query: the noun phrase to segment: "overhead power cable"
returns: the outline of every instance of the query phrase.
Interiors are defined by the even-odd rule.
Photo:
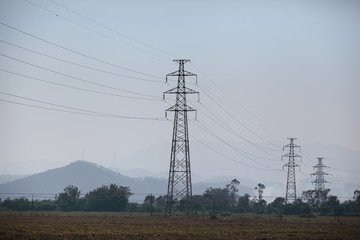
[[[199,111],[201,112],[211,120],[217,124],[221,127],[238,137],[245,141],[251,145],[257,148],[267,154],[275,158],[278,158],[278,156],[276,156],[263,149],[263,147],[250,141],[242,136],[234,130],[221,119],[203,104],[201,104],[199,105],[203,107],[217,120],[215,120],[200,110]],[[218,104],[213,98],[212,100],[217,104]]]
[[[214,99],[203,87],[199,86],[199,87],[214,103],[222,110],[232,119],[242,126],[244,128],[260,139],[277,148],[280,148],[280,146],[278,146],[267,140],[246,126],[246,125],[239,121],[239,119],[235,117],[228,111],[222,106],[219,103],[219,102]]]
[[[142,97],[138,97],[122,95],[105,92],[93,90],[77,87],[59,83],[46,80],[30,76],[14,72],[3,69],[0,68],[0,71],[6,72],[7,73],[25,78],[31,79],[37,81],[43,82],[45,83],[63,87],[69,88],[82,91],[88,92],[105,95],[119,97],[133,99],[145,100],[156,101],[163,101],[160,99],[148,98]]]
[[[216,121],[203,111],[200,109],[197,110],[201,113],[206,117],[215,123],[229,132],[237,137],[238,137],[236,133],[236,131],[234,134],[234,130],[231,129]],[[278,161],[278,160],[267,158],[255,155],[255,154],[250,153],[243,151],[245,154],[250,155],[254,157],[259,158],[270,161]],[[204,106],[202,105],[201,105],[199,106]]]
[[[163,77],[156,76],[151,74],[149,74],[135,70],[118,65],[110,62],[93,57],[77,51],[71,49],[60,45],[49,41],[34,35],[26,32],[15,27],[9,25],[0,21],[0,24],[6,27],[21,33],[23,34],[39,40],[46,43],[57,47],[70,52],[81,56],[95,61],[99,62],[118,68],[132,72],[150,77],[161,79],[163,79]]]
[[[230,100],[234,103],[239,106],[245,111],[249,114],[255,119],[259,122],[260,122],[265,126],[270,129],[275,133],[283,138],[287,137],[285,136],[287,135],[283,133],[271,126],[269,124],[262,120],[242,105],[239,103],[231,96],[227,93],[214,81],[209,77],[208,78],[207,74],[203,71],[197,66],[192,62],[191,63],[199,72],[203,74],[205,78],[206,78],[220,91]]]
[[[205,105],[201,104],[201,106],[205,108],[216,120],[209,118],[211,120],[217,124],[221,127],[238,137],[240,138],[246,142],[260,150],[265,153],[269,155],[270,156],[277,158],[277,156],[276,156],[271,153],[270,153],[257,144],[256,144],[240,135],[240,134],[231,128],[222,120],[216,115],[209,110]],[[217,122],[218,121],[220,122]]]
[[[79,16],[101,27],[117,34],[130,40],[140,44],[144,46],[155,50],[163,53],[171,57],[178,58],[178,56],[175,56],[175,55],[161,49],[153,46],[142,41],[136,39],[119,31],[105,25],[95,20],[68,7],[53,0],[48,0],[59,6],[73,13],[74,14]]]
[[[88,69],[104,73],[109,74],[120,77],[123,77],[136,80],[151,82],[162,83],[163,85],[164,81],[147,79],[143,78],[133,77],[134,76],[125,75],[109,71],[104,70],[97,68],[92,67],[80,64],[70,61],[52,56],[51,56],[47,54],[36,51],[17,45],[0,39],[0,42],[28,51],[39,55],[54,59],[60,61],[77,66]]]
[[[19,105],[27,106],[29,107],[42,109],[60,112],[70,113],[75,114],[93,116],[99,117],[116,118],[132,119],[137,120],[157,120],[168,121],[164,118],[160,118],[140,117],[130,116],[114,114],[105,113],[101,112],[86,110],[87,109],[76,108],[58,104],[51,103],[34,99],[20,96],[3,92],[0,92],[1,94],[9,96],[26,100],[35,102],[52,106],[60,107],[65,109],[60,109],[54,108],[35,105],[19,102],[4,99],[0,99],[0,101]],[[65,110],[67,109],[71,109],[69,110]]]
[[[122,89],[115,87],[110,86],[108,85],[102,84],[76,77],[63,73],[47,68],[24,61],[7,55],[0,53],[0,57],[1,56],[20,62],[37,68],[44,70],[63,76],[70,78],[90,84],[103,87],[106,88],[115,90],[132,94],[142,96],[148,97],[162,100],[159,97],[132,91]]]
[[[17,195],[29,198],[34,197],[46,198],[47,197],[54,197],[60,193],[44,193],[38,192],[40,193],[32,192],[0,192],[0,195]],[[132,193],[131,196],[145,196],[150,195],[152,194],[154,196],[164,196],[167,194],[165,193],[154,193],[148,192],[150,193]],[[336,196],[337,198],[353,200],[353,197],[355,196]],[[100,194],[103,196],[116,196],[120,194],[118,194]],[[277,196],[261,196],[264,198],[275,198],[279,196]],[[80,193],[80,196],[84,196],[88,194],[89,193]]]
[[[265,148],[261,146],[257,144],[256,144],[240,135],[237,131],[234,130],[227,124],[215,114],[208,108],[205,105],[201,104],[199,105],[203,107],[217,120],[215,120],[207,115],[206,116],[211,120],[217,124],[221,127],[228,131],[232,134],[240,138],[248,143],[253,146],[257,148],[272,157],[276,158],[279,156],[276,156],[271,153],[270,153],[264,149]],[[205,94],[209,96],[211,100],[221,107],[213,98],[205,92]]]
[[[189,135],[198,142],[212,151],[225,158],[238,164],[251,168],[264,171],[272,171],[272,170],[261,168],[260,168],[246,164],[228,156],[214,148],[200,140],[194,136],[190,134]]]
[[[192,122],[201,129],[206,132],[210,135],[214,137],[235,151],[240,154],[244,157],[257,164],[268,169],[270,171],[281,171],[276,169],[275,169],[264,164],[258,161],[257,161],[250,157],[248,155],[237,148],[236,148],[227,142],[223,139],[218,136],[212,131],[208,128],[202,124],[200,125],[199,123],[201,122]]]
[[[108,35],[104,34],[86,26],[70,19],[63,16],[37,4],[28,0],[24,0],[27,2],[32,5],[37,7],[58,18],[60,18],[77,26],[87,30],[91,32],[95,33],[103,37],[111,40],[116,42],[117,43],[121,44],[130,48],[132,48],[144,53],[157,57],[163,60],[169,61],[171,59],[166,58],[161,56],[142,49],[137,47],[132,46]]]

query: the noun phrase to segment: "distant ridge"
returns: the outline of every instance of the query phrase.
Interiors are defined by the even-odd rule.
[[[29,176],[29,174],[15,175],[11,175],[8,174],[4,175],[0,175],[0,184],[11,182],[15,180],[23,178]]]
[[[78,187],[82,194],[84,194],[94,189],[103,185],[109,185],[113,183],[126,187],[130,187],[131,192],[134,193],[130,200],[136,202],[142,202],[146,194],[161,195],[166,194],[167,186],[167,179],[151,177],[137,178],[128,177],[97,164],[82,160],[79,160],[63,167],[53,169],[32,175],[6,183],[0,184],[0,198],[5,199],[9,197],[14,198],[24,197],[31,198],[33,193],[35,199],[54,199],[55,195],[63,191],[66,186],[71,185]],[[226,182],[222,182],[212,183],[197,183],[193,184],[193,194],[202,194],[209,187],[225,187]],[[249,188],[242,187],[244,190]]]
[[[109,169],[93,163],[81,160],[72,163],[66,166],[50,170],[13,181],[8,183],[0,184],[0,197],[3,199],[9,197],[18,197],[22,195],[16,195],[15,193],[25,194],[23,193],[50,194],[48,195],[42,195],[41,198],[54,198],[55,194],[62,192],[65,187],[69,185],[77,186],[81,191],[81,193],[86,193],[96,188],[113,183],[130,188],[132,192],[139,194],[154,193],[165,193],[167,181],[164,179],[148,178],[130,178]],[[140,198],[144,199],[144,195]],[[9,193],[7,195],[3,193]]]

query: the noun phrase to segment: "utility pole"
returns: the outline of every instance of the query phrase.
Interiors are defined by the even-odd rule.
[[[323,157],[318,157],[318,164],[312,167],[317,171],[313,173],[310,175],[316,177],[314,181],[312,181],[313,185],[315,182],[315,190],[319,199],[320,204],[322,204],[325,199],[324,193],[325,191],[325,183],[329,183],[324,178],[325,175],[329,175],[328,173],[324,172],[324,168],[328,167],[326,166],[322,163]]]
[[[176,94],[176,104],[166,110],[166,117],[167,115],[167,111],[174,111],[174,118],[170,164],[168,183],[167,199],[166,204],[166,215],[171,216],[174,205],[178,204],[181,201],[185,201],[185,211],[189,218],[191,210],[192,187],[191,178],[190,157],[189,144],[188,121],[187,111],[197,111],[186,104],[186,94],[199,94],[198,92],[188,88],[185,85],[185,77],[192,76],[198,77],[197,75],[184,70],[184,64],[191,60],[179,59],[173,61],[179,64],[179,70],[166,75],[166,82],[168,81],[168,77],[174,76],[178,76],[177,87],[176,87],[165,92],[163,97],[165,100],[165,94]]]
[[[296,140],[296,138],[288,138],[289,141],[290,139],[290,144],[287,145],[283,147],[283,151],[285,148],[289,148],[289,153],[286,154],[282,156],[282,159],[287,157],[288,161],[289,162],[284,165],[283,166],[283,170],[285,166],[286,167],[288,168],[287,179],[286,194],[286,198],[285,196],[286,203],[290,203],[295,201],[296,197],[296,186],[295,169],[296,167],[300,167],[299,165],[295,163],[295,158],[301,157],[301,156],[295,153],[295,148],[299,148],[299,152],[301,150],[300,146],[298,146],[294,144],[294,140]]]
[[[34,202],[34,195],[32,195],[31,208],[31,216],[33,214]]]
[[[150,198],[150,208],[151,216],[150,214],[151,218],[153,214],[153,196],[151,193]]]

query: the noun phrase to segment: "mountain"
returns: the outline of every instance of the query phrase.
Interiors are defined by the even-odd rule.
[[[27,176],[29,176],[24,174],[22,175],[0,175],[0,184],[6,183],[19,179],[23,178]]]
[[[30,197],[32,195],[38,199],[53,199],[55,195],[63,191],[66,186],[71,185],[77,186],[82,193],[86,193],[94,189],[103,185],[109,185],[113,183],[123,186],[130,187],[131,192],[134,193],[130,200],[136,202],[141,202],[147,194],[160,195],[166,194],[167,188],[167,179],[163,178],[146,177],[140,178],[134,178],[128,177],[93,163],[85,161],[76,161],[66,166],[50,170],[13,181],[8,183],[0,184],[0,192],[3,199],[9,197],[14,198],[24,196]],[[201,194],[209,187],[223,187],[232,180],[230,178],[228,182],[197,183],[193,184],[193,194]],[[240,190],[241,193],[250,189],[243,186]]]
[[[50,170],[23,178],[4,184],[0,184],[0,193],[10,193],[5,197],[15,197],[14,193],[28,194],[35,193],[35,197],[54,198],[55,195],[63,191],[66,186],[71,185],[77,186],[81,191],[82,193],[86,193],[98,187],[115,183],[122,186],[126,186],[130,187],[131,191],[135,193],[162,193],[166,187],[166,182],[164,179],[148,178],[130,178],[96,164],[85,161],[76,161],[66,166]],[[1,196],[5,199],[4,195]],[[159,191],[160,188],[163,191]]]

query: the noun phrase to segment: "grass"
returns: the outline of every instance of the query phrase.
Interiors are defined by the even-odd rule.
[[[31,214],[27,212],[0,212],[0,239],[120,239],[155,239],[159,240],[188,239],[284,239],[359,239],[360,233],[360,217],[342,217],[338,222],[331,217],[320,217],[309,219],[292,216],[283,216],[281,221],[274,215],[234,214],[224,217],[217,215],[217,219],[211,220],[208,214],[198,214],[193,218],[187,219],[184,214],[177,214],[170,218],[165,218],[161,213],[155,213],[152,218],[148,213],[109,213],[75,212],[66,213],[62,212],[47,212]]]

